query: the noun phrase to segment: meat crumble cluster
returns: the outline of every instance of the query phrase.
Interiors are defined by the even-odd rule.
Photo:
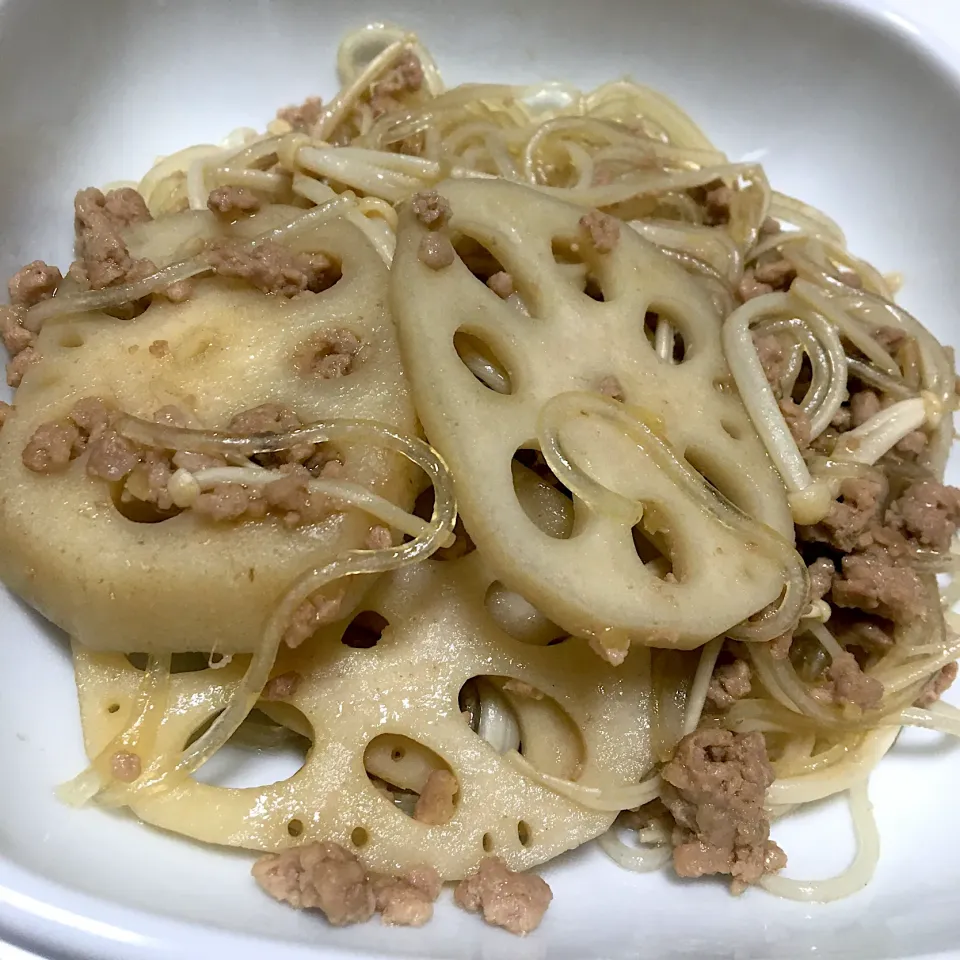
[[[281,452],[254,456],[254,464],[274,472],[270,480],[255,486],[224,480],[188,499],[178,499],[178,471],[191,475],[229,466],[225,457],[159,449],[134,442],[116,430],[121,412],[99,398],[86,398],[78,402],[65,418],[40,424],[23,450],[23,463],[32,472],[48,475],[63,472],[78,458],[85,457],[85,474],[120,486],[120,504],[134,501],[155,506],[161,512],[189,509],[214,521],[258,520],[272,514],[278,516],[290,528],[320,522],[336,510],[329,499],[311,488],[315,479],[334,479],[343,475],[344,461],[326,444],[299,444]],[[304,426],[297,415],[278,404],[269,403],[235,415],[226,426],[227,432],[240,435],[282,433]],[[166,406],[155,412],[155,422],[180,427],[190,425],[185,414],[174,406]]]
[[[269,854],[260,858],[253,867],[253,875],[259,885],[271,896],[298,909],[318,909],[334,927],[366,922],[377,912],[385,924],[420,927],[433,916],[433,905],[440,895],[442,884],[436,869],[429,866],[414,868],[399,876],[390,876],[365,870],[355,855],[340,845],[330,842],[315,842],[294,847],[279,854]],[[499,857],[486,857],[472,874],[459,883],[454,893],[454,902],[464,910],[481,914],[486,921],[521,936],[531,932],[538,927],[552,899],[550,887],[539,876],[514,872]]]

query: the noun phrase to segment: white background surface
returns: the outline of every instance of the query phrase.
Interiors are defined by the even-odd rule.
[[[84,911],[97,912],[88,896],[71,893],[48,905],[44,929],[76,927],[76,942],[101,943],[110,960],[169,960],[173,955],[248,958],[351,957],[359,936],[372,952],[410,956],[536,960],[547,956],[544,937],[574,958],[580,942],[597,942],[603,956],[617,959],[658,954],[658,942],[677,943],[673,956],[888,956],[960,945],[958,850],[948,828],[958,789],[958,758],[927,737],[915,736],[875,776],[872,786],[883,831],[884,856],[875,886],[849,903],[830,907],[786,905],[753,892],[734,902],[719,888],[668,882],[652,892],[647,878],[617,878],[617,889],[603,887],[610,878],[592,851],[579,852],[550,868],[549,878],[558,896],[541,936],[522,942],[483,928],[475,918],[455,914],[430,927],[428,943],[408,931],[369,930],[330,934],[312,918],[290,915],[262,899],[248,898],[247,858],[186,848],[123,819],[103,825],[102,815],[59,810],[35,784],[0,784],[0,850],[12,848],[18,859],[68,887],[100,891],[121,905],[83,921]],[[49,210],[63,216],[65,199],[79,184],[135,174],[154,153],[213,136],[255,118],[216,113],[226,93],[193,83],[194,69],[175,101],[161,98],[155,125],[142,122],[154,107],[144,73],[164,71],[162,43],[143,51],[133,42],[110,51],[110,60],[130,81],[130,89],[114,89],[105,70],[101,95],[82,119],[95,134],[90,149],[72,125],[72,140],[37,134],[39,150],[14,168],[22,179],[43,176],[32,168],[50,166],[65,193],[42,200],[41,220]],[[930,198],[918,186],[916,208],[894,197],[889,215],[866,206],[870,191],[856,190],[857,158],[833,155],[810,139],[799,152],[830,164],[831,180],[811,180],[814,200],[848,224],[855,247],[888,269],[911,262],[911,247],[930,241],[915,223]],[[257,60],[255,45],[225,53],[217,33],[175,1],[169,3],[169,51],[189,32],[204,28],[211,61],[240,78],[247,104],[279,104],[310,90],[286,85],[329,73],[327,46],[299,70]],[[23,708],[16,726],[0,726],[0,744],[43,784],[54,783],[70,773],[80,753],[75,711],[69,703],[50,702],[31,725]],[[791,855],[791,876],[822,875],[843,865],[851,846],[842,806],[779,825],[777,835]],[[959,146],[949,130],[918,145],[908,163],[874,126],[864,127],[864,145],[884,147],[864,157],[866,180],[890,161],[902,170],[915,163],[919,179],[943,177],[943,204],[955,204]],[[883,10],[903,32],[905,17],[928,30],[920,41],[960,65],[960,0],[858,0],[850,5]],[[69,665],[51,649],[35,660],[9,658],[6,687],[43,701],[70,695]],[[951,248],[936,269],[917,259],[907,297],[915,297],[920,317],[944,328],[943,310],[957,267]],[[205,921],[214,915],[234,930],[270,930],[288,945],[228,941],[211,929],[173,935],[161,915],[140,926],[131,909],[156,906],[159,913]],[[3,267],[38,255],[61,260],[65,221],[52,217],[45,237],[12,234],[0,251]],[[461,71],[441,54],[441,68],[454,80],[498,77],[503,62],[492,29],[475,41],[483,56]],[[777,182],[802,194],[810,171],[794,162],[787,136],[769,145]],[[8,630],[29,640],[38,631],[30,615],[10,604],[0,608],[0,643],[8,643]],[[916,106],[893,86],[885,93],[892,104],[890,126],[911,120],[903,112]],[[617,902],[616,922],[631,931],[623,949],[612,940],[604,900]],[[569,73],[603,77],[611,72],[570,52]],[[26,907],[28,894],[42,899],[43,884],[25,882],[6,903]],[[27,190],[5,206],[28,223],[27,202],[40,204]],[[749,122],[731,116],[728,130],[734,142],[748,142]],[[825,137],[858,121],[841,113],[824,120]],[[694,116],[717,128],[724,120],[697,112],[703,93],[692,87]],[[75,75],[79,84],[104,63],[91,58]],[[531,1],[520,17],[529,30],[536,10],[550,10]],[[0,960],[22,960],[23,954],[0,945]],[[401,19],[393,3],[380,3],[378,13]],[[119,138],[109,154],[100,141],[108,131]],[[122,119],[136,135],[126,139],[112,123]],[[261,0],[257,10],[269,24],[270,0]],[[460,37],[459,51],[468,59],[472,47]],[[808,118],[783,117],[785,129]],[[452,15],[453,3],[429,7]],[[47,745],[65,743],[67,758]],[[78,34],[74,55],[89,41]],[[899,232],[891,241],[885,232],[895,224]],[[923,753],[921,777],[911,780]],[[119,169],[105,170],[107,154]],[[64,0],[79,7],[95,0]],[[905,897],[923,914],[904,908]],[[591,928],[604,915],[606,928]],[[45,118],[39,103],[35,123]],[[668,912],[688,904],[688,913]]]

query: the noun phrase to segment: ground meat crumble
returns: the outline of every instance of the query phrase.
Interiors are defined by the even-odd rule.
[[[118,433],[113,427],[120,412],[97,398],[86,398],[78,402],[66,417],[39,425],[22,451],[23,464],[32,472],[46,474],[62,472],[76,459],[86,453],[86,473],[113,484],[122,483],[121,502],[128,503],[135,500],[154,505],[163,513],[175,508],[171,482],[177,470],[193,473],[227,465],[226,459],[182,451],[173,453],[137,444]],[[313,480],[340,475],[344,464],[322,444],[301,443],[275,453],[256,454],[252,459],[257,465],[275,471],[274,478],[258,486],[223,482],[178,505],[216,522],[260,519],[274,514],[289,528],[318,523],[340,508],[312,487]],[[227,427],[228,432],[243,434],[266,434],[290,431],[303,425],[301,419],[279,404],[265,404],[234,416]],[[155,416],[156,421],[184,427],[187,419],[174,408],[163,408]]]
[[[276,114],[277,119],[288,123],[293,129],[309,133],[319,120],[323,111],[323,106],[321,98],[317,96],[310,96],[305,99],[303,103],[280,108]]]
[[[898,627],[909,626],[928,613],[930,587],[914,560],[918,554],[946,554],[960,526],[960,489],[941,484],[919,464],[890,471],[881,463],[841,482],[837,499],[819,524],[796,527],[798,547],[809,562],[811,604],[826,599],[832,608],[827,626],[844,651],[831,659],[822,674],[812,683],[811,693],[815,698],[840,706],[852,705],[868,711],[881,705],[885,690],[880,682],[863,668],[894,646]],[[817,451],[829,456],[839,436],[872,420],[893,401],[871,388],[852,388],[849,401],[840,408],[831,425],[833,429],[814,442]],[[776,336],[755,335],[755,343],[768,378],[777,386],[784,371],[785,353]],[[924,430],[920,434],[894,449],[894,463],[916,461],[930,442]],[[954,667],[950,665],[928,680],[918,702],[933,702],[949,684]],[[877,337],[889,350],[906,350],[912,341],[896,328],[885,328]],[[790,633],[770,644],[774,657],[788,657],[794,637]],[[789,421],[793,402],[788,398],[780,403]]]
[[[944,485],[934,480],[926,480],[910,484],[896,501],[892,503],[886,514],[886,522],[899,532],[918,543],[922,548],[943,552],[947,551],[960,523],[960,489]]]
[[[343,596],[340,594],[334,597],[315,596],[305,601],[294,613],[284,634],[283,641],[289,648],[296,648],[322,627],[335,622],[341,617]]]
[[[339,278],[339,272],[331,259],[323,254],[304,254],[294,253],[280,243],[267,240],[252,248],[238,241],[219,241],[212,244],[206,252],[206,260],[219,276],[246,281],[260,291],[289,298],[305,292],[316,293],[330,288]]]
[[[31,345],[36,341],[36,334],[23,326],[24,314],[23,308],[11,307],[0,307],[0,336],[6,349],[12,358]]]
[[[336,379],[346,376],[353,372],[363,342],[357,335],[347,328],[336,328],[329,331],[314,335],[297,350],[294,360],[295,367],[300,375],[305,378]]]
[[[703,223],[709,226],[721,226],[729,223],[731,206],[735,193],[734,189],[726,184],[721,179],[717,179],[701,186],[692,188],[688,192],[693,199],[703,207]]]
[[[448,201],[435,190],[421,191],[414,195],[411,201],[411,206],[416,218],[430,229],[439,229],[447,225],[451,214],[451,209]]]
[[[111,758],[111,774],[118,780],[125,783],[131,783],[135,781],[141,776],[142,768],[142,761],[138,754],[126,751],[117,751]]]
[[[764,259],[745,271],[738,287],[738,293],[742,301],[746,302],[757,297],[775,292],[788,290],[796,276],[796,271],[792,264],[775,253],[771,253],[768,259]]]
[[[928,680],[915,703],[917,707],[926,708],[931,706],[940,699],[943,694],[950,688],[956,679],[958,672],[958,665],[955,661],[947,664],[932,677]]]
[[[881,405],[879,395],[871,390],[860,390],[851,395],[849,404],[851,423],[853,428],[859,427],[881,411]]]
[[[405,51],[392,69],[387,71],[371,92],[370,103],[374,119],[399,107],[401,96],[419,91],[423,85],[424,75],[422,65],[418,57],[410,51]]]
[[[374,525],[369,530],[365,539],[365,547],[369,550],[381,550],[391,548],[394,544],[393,537],[389,529],[381,525]]]
[[[619,241],[621,228],[619,219],[594,209],[581,217],[579,223],[581,227],[586,233],[595,250],[599,253],[608,253],[615,249]]]
[[[210,490],[199,495],[191,507],[194,511],[215,521],[231,521],[241,519],[261,519],[269,514],[279,515],[285,525],[291,528],[318,523],[335,511],[328,497],[311,490],[311,481],[316,477],[305,467],[295,462],[276,467],[277,479],[255,488],[233,483],[216,484]]]
[[[661,798],[674,819],[673,858],[675,871],[681,877],[697,877],[713,874],[730,874],[732,892],[738,893],[767,874],[785,867],[786,858],[781,849],[769,839],[769,821],[763,807],[767,788],[773,783],[774,775],[768,760],[764,739],[760,733],[738,734],[721,729],[703,728],[683,738],[678,745],[675,756],[660,772],[664,782]]]
[[[213,189],[208,196],[207,207],[215,214],[226,219],[235,219],[244,214],[250,214],[260,210],[261,202],[258,196],[250,189],[240,186],[226,186]]]
[[[90,442],[87,449],[87,474],[110,482],[115,482],[125,479],[140,462],[140,450],[136,444],[112,430],[105,430],[98,438]]]
[[[270,679],[265,686],[261,694],[261,700],[285,700],[295,695],[303,680],[302,675],[295,671],[287,671]]]
[[[72,459],[82,451],[80,431],[73,422],[66,420],[46,422],[35,431],[24,450],[22,456],[24,465],[30,470],[37,473],[48,474],[59,472],[66,468]]]
[[[715,670],[708,687],[707,700],[719,709],[723,709],[728,707],[738,700],[742,699],[750,694],[752,685],[752,671],[746,660],[737,658],[730,663],[720,665]]]
[[[272,897],[297,909],[318,909],[334,927],[366,922],[378,911],[384,924],[420,927],[432,917],[434,903],[439,896],[442,885],[438,872],[430,866],[415,867],[398,876],[367,872],[354,854],[339,844],[328,842],[314,842],[258,858],[252,869],[252,875],[261,888]]]
[[[878,476],[845,479],[841,485],[839,498],[832,506],[826,517],[817,525],[797,528],[801,540],[825,543],[837,550],[845,553],[869,547],[874,541],[874,533],[880,521],[887,492],[886,480]]]
[[[40,361],[41,357],[38,351],[32,346],[27,346],[8,362],[6,369],[6,380],[9,387],[19,388],[29,369]]]
[[[897,622],[906,622],[923,614],[924,606],[924,590],[918,574],[907,563],[898,563],[887,551],[876,549],[864,553],[846,555],[841,562],[841,574],[834,579],[831,594],[833,602],[840,607],[852,607]]]
[[[834,657],[826,672],[825,678],[813,690],[814,695],[821,699],[825,698],[839,705],[851,704],[866,710],[879,706],[885,691],[881,682],[863,672],[855,657],[850,653],[845,651]]]
[[[745,303],[757,297],[766,295],[773,292],[773,288],[769,285],[758,281],[755,276],[753,270],[746,270],[738,285],[737,292],[740,300]]]
[[[35,260],[22,268],[11,278],[8,284],[10,303],[15,307],[30,307],[54,295],[63,278],[59,269],[40,260]]]
[[[433,903],[438,899],[442,886],[439,875],[433,867],[421,867],[412,869],[397,877],[373,873],[369,874],[376,901],[376,907],[384,924],[419,927],[431,920],[433,913]]]
[[[432,270],[438,270],[451,266],[456,258],[456,252],[449,238],[440,234],[428,233],[422,237],[418,249],[418,259]]]
[[[598,389],[601,394],[617,401],[624,402],[625,396],[621,383],[617,377],[610,375],[603,378],[598,385]]]
[[[120,232],[138,223],[149,222],[152,218],[140,193],[130,188],[123,188],[105,193],[92,187],[78,192],[74,202],[77,250],[81,260],[83,276],[91,289],[99,289],[143,278],[156,270],[155,266],[151,261],[133,259]]]
[[[819,557],[808,565],[809,587],[808,602],[813,603],[824,598],[830,591],[836,571],[833,561],[826,557]]]
[[[6,378],[8,385],[15,388],[19,387],[27,370],[41,358],[35,347],[36,331],[27,328],[24,324],[28,319],[26,312],[26,305],[22,304],[17,306],[0,306],[0,337],[11,358],[6,367]]]
[[[788,290],[797,275],[795,267],[786,259],[776,254],[771,254],[769,258],[760,260],[753,269],[753,276],[757,282],[769,286],[771,290],[780,291]]]
[[[459,790],[459,784],[456,778],[449,770],[434,770],[428,777],[421,791],[414,810],[414,819],[428,825],[441,825],[447,823],[453,816],[455,809],[455,798]]]
[[[504,271],[497,271],[490,276],[486,281],[486,286],[499,297],[504,300],[510,297],[515,291],[514,282],[512,276],[508,273]]]
[[[547,883],[539,876],[511,871],[500,857],[488,857],[482,860],[477,870],[458,884],[454,896],[455,903],[469,912],[482,912],[485,922],[502,927],[510,932],[522,936],[531,932],[539,926],[552,898],[552,893]]]
[[[253,877],[263,890],[276,899],[289,904],[296,909],[319,909],[333,927],[365,922],[373,916],[376,908],[376,899],[372,885],[356,856],[338,844],[317,842],[289,849],[279,854],[268,854],[257,860],[252,869]]]

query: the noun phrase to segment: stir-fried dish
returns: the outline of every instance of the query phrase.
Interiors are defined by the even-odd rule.
[[[893,300],[899,283],[848,252],[841,229],[820,211],[772,190],[759,163],[729,161],[679,108],[657,92],[622,79],[586,94],[566,84],[444,86],[432,58],[413,34],[377,25],[348,36],[338,50],[339,94],[282,109],[267,126],[160,158],[140,181],[80,190],[75,201],[76,258],[65,271],[37,260],[16,273],[0,321],[13,402],[0,404],[0,577],[71,637],[89,768],[59,790],[65,802],[130,808],[142,821],[203,842],[258,851],[253,877],[271,895],[342,925],[371,918],[414,926],[428,921],[443,882],[456,882],[455,903],[519,935],[537,927],[553,895],[530,869],[593,839],[624,868],[727,877],[735,894],[755,883],[782,897],[830,901],[862,888],[880,856],[866,782],[905,724],[960,734],[960,714],[939,699],[956,676],[960,638],[950,611],[960,490],[943,484],[956,400],[953,354]],[[781,876],[788,857],[770,837],[771,821],[835,793],[849,796],[859,851],[841,876],[810,883]],[[262,787],[222,787],[194,776],[227,743],[267,752],[296,747],[306,758],[297,774]]]

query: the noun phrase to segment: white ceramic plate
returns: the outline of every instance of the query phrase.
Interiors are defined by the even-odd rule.
[[[761,158],[776,185],[827,210],[847,228],[853,248],[883,268],[903,270],[908,283],[903,301],[948,343],[960,340],[956,301],[960,91],[939,31],[960,22],[952,1],[914,0],[910,10],[936,29],[922,31],[893,13],[865,13],[882,0],[836,3],[778,0],[390,0],[325,3],[298,0],[0,0],[0,275],[35,257],[68,262],[72,196],[76,188],[139,174],[160,154],[193,142],[216,140],[238,125],[262,126],[277,106],[332,87],[334,46],[344,30],[384,17],[420,30],[450,81],[567,79],[585,88],[626,72],[675,96],[730,155]],[[516,940],[445,904],[432,924],[419,932],[369,925],[341,931],[268,901],[249,880],[249,856],[200,848],[108,813],[63,809],[51,789],[83,766],[77,710],[65,640],[10,596],[0,594],[0,937],[45,957],[154,960],[201,956],[285,960],[302,957],[539,958],[571,960],[705,956],[746,958],[947,956],[960,944],[960,843],[952,835],[960,776],[960,751],[934,735],[907,734],[870,784],[883,837],[882,863],[872,886],[850,900],[829,906],[783,903],[757,890],[733,900],[721,883],[681,883],[665,875],[637,876],[621,872],[595,850],[581,850],[546,868],[556,898],[542,928],[528,940]],[[824,876],[842,867],[853,850],[848,818],[841,803],[778,824],[774,834],[789,853],[792,877]],[[232,765],[228,756],[214,774],[248,784],[260,771]]]

